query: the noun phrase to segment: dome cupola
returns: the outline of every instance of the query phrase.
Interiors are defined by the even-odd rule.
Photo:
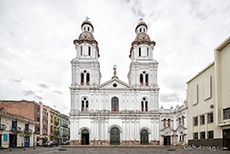
[[[84,20],[81,26],[82,32],[88,32],[93,33],[94,32],[94,28],[91,22],[90,23],[88,16],[85,21]]]

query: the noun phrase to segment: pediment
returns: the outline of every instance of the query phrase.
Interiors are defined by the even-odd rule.
[[[173,133],[173,129],[170,127],[166,127],[162,129],[161,128],[160,133],[162,135],[172,135]]]
[[[117,90],[115,89],[120,90],[118,89],[123,90],[129,90],[130,88],[130,86],[126,83],[122,81],[115,77],[110,80],[102,84],[101,84],[99,88],[102,89],[110,89],[110,90],[112,89]]]
[[[188,129],[183,126],[178,126],[176,130],[175,131],[179,132],[183,132]]]

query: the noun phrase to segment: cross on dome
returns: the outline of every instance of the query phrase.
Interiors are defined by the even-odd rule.
[[[140,18],[139,21],[142,22],[143,20],[143,18]]]

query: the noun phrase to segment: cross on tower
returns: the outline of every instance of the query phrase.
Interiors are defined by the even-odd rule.
[[[90,19],[87,15],[86,20],[88,21]]]
[[[114,72],[114,76],[116,76],[116,69],[117,65],[115,63],[113,67]]]
[[[140,20],[141,23],[143,20],[143,18],[138,19]]]

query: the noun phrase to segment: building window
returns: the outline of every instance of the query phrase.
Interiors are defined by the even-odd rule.
[[[40,122],[40,118],[38,116],[37,118],[37,122]]]
[[[146,111],[147,113],[148,109],[148,103],[147,98],[142,98],[141,105],[141,110],[142,112]]]
[[[145,75],[145,81],[146,79],[145,83],[147,87],[149,85],[148,82],[148,74]]]
[[[88,31],[90,31],[90,28],[88,26]]]
[[[213,113],[208,113],[208,123],[213,123]]]
[[[119,111],[119,99],[117,97],[113,97],[112,100],[112,106],[111,104],[112,107],[111,111]]]
[[[25,124],[25,131],[28,132],[29,132],[29,124]]]
[[[17,130],[17,121],[12,121],[12,130]]]
[[[91,47],[89,45],[88,50],[88,55],[91,56]]]
[[[197,133],[193,133],[193,139],[198,139],[198,133],[196,132]]]
[[[143,86],[143,74],[140,74],[140,85]]]
[[[207,135],[209,139],[215,138],[214,137],[214,131],[208,131],[208,134]]]
[[[83,97],[82,100],[82,104],[81,108],[82,106],[82,111],[88,111],[88,105],[89,107],[88,99],[85,97]]]
[[[81,45],[80,49],[81,57],[83,54],[83,49]]]
[[[139,57],[141,57],[141,48],[139,46]]]
[[[168,119],[168,127],[172,126],[171,125],[171,121],[172,120]]]
[[[200,139],[205,139],[205,132],[200,132]]]
[[[88,71],[84,70],[82,74],[81,72],[81,85],[85,85],[83,84],[89,85],[90,83],[90,74],[86,72]],[[85,81],[85,79],[86,79],[86,80]],[[86,83],[85,84],[85,82],[86,82]]]
[[[205,124],[205,116],[203,115],[201,116],[200,117],[200,124],[203,125]]]
[[[163,127],[166,127],[166,119],[163,119]]]
[[[149,56],[149,48],[147,46],[147,56]]]
[[[198,126],[198,117],[194,117],[193,120],[194,118],[194,126]]]
[[[37,113],[40,113],[40,109],[38,107],[37,109]]]
[[[88,73],[87,72],[86,79],[86,84],[89,85],[90,78],[90,74]]]
[[[140,32],[142,32],[142,29],[140,27]]]
[[[223,109],[223,119],[225,120],[226,119],[230,119],[230,108],[225,108],[227,109]]]
[[[178,118],[179,126],[181,125],[181,118]]]
[[[184,121],[185,117],[183,115],[182,117],[182,125],[184,125]]]

